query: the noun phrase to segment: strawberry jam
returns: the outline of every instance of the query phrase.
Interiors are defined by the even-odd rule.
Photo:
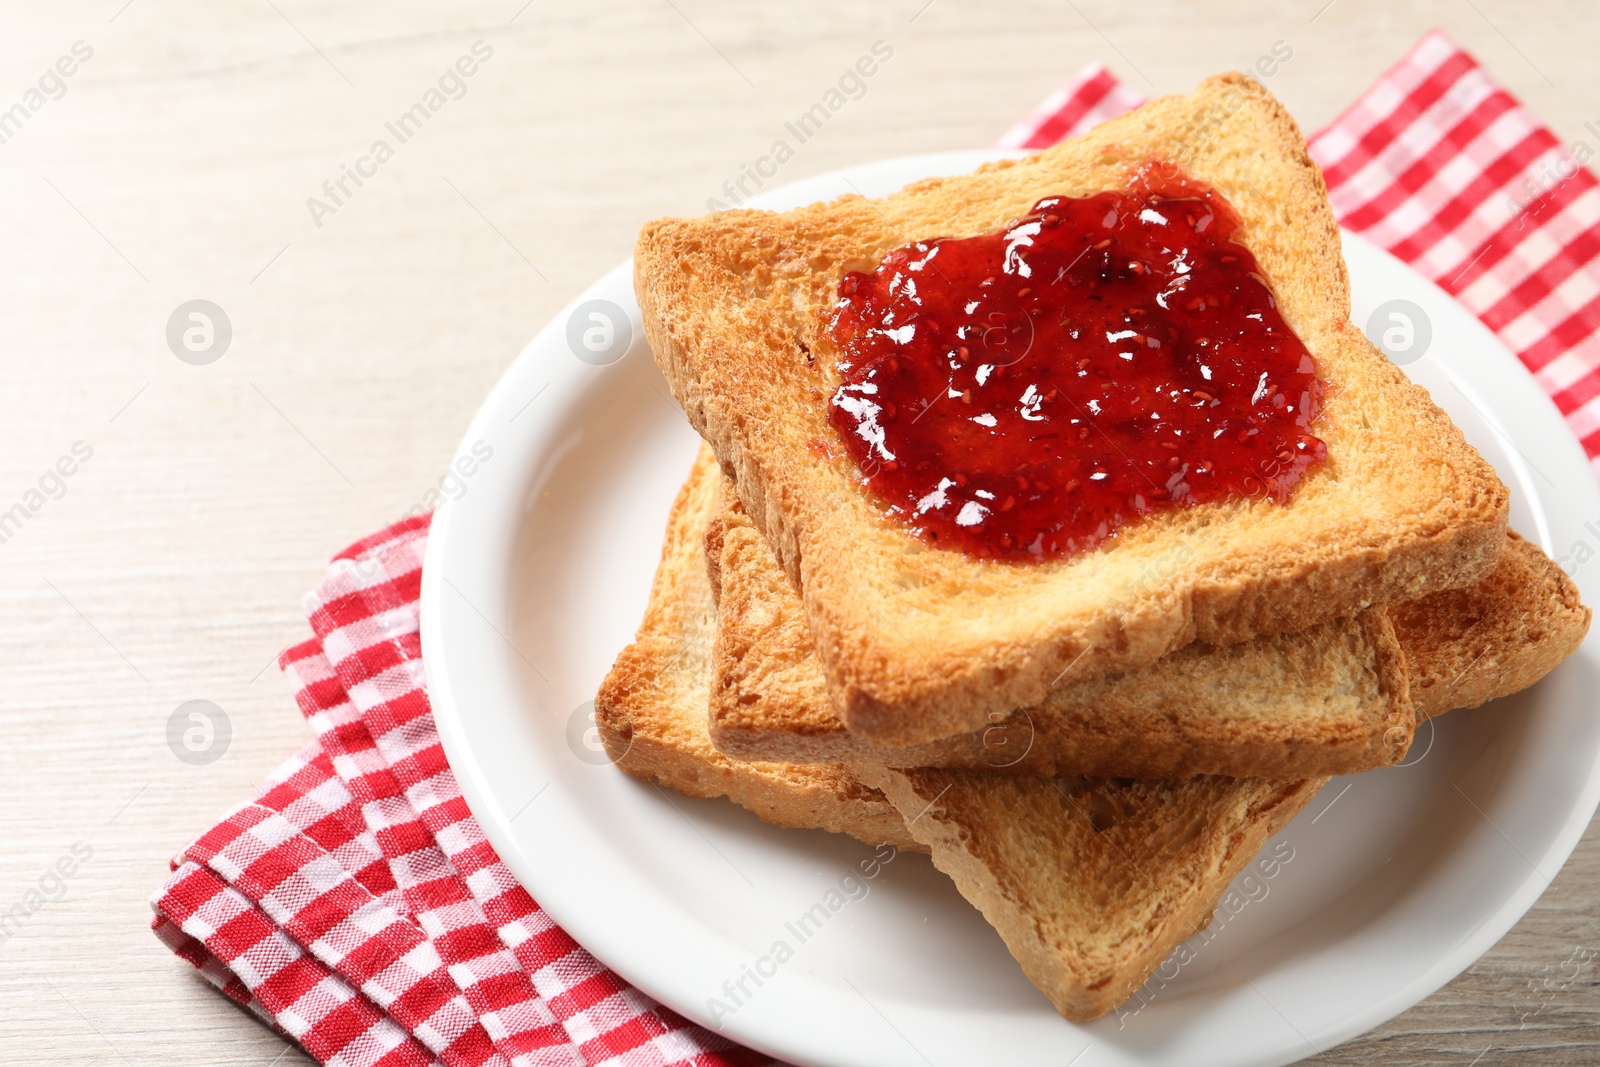
[[[1091,549],[1150,511],[1257,495],[1285,504],[1296,484],[1327,455],[1324,443],[1311,433],[1324,392],[1311,354],[1284,321],[1252,254],[1234,239],[1240,221],[1219,193],[1184,179],[1153,181],[1148,167],[1129,189],[1080,198],[1049,197],[1005,228],[973,237],[930,239],[891,251],[874,271],[846,273],[828,329],[837,348],[841,383],[831,398],[830,417],[869,487],[896,517],[933,545],[1004,560],[1042,560]]]

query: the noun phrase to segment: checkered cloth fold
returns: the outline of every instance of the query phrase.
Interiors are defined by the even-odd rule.
[[[218,987],[294,1039],[320,1062],[355,1067],[374,1065],[732,1065],[770,1062],[690,1023],[646,997],[599,963],[552,922],[501,863],[470,813],[443,753],[427,700],[420,654],[418,601],[427,519],[402,522],[342,552],[308,602],[313,638],[285,652],[280,662],[316,738],[263,782],[255,795],[188,846],[154,900],[156,934]]]
[[[255,795],[187,846],[153,900],[155,934],[226,994],[330,1065],[738,1065],[770,1062],[683,1019],[634,989],[569,938],[510,875],[471,816],[442,751],[426,695],[418,633],[418,592],[428,520],[401,522],[341,552],[308,602],[313,638],[283,654],[281,665],[315,737],[260,785]],[[1434,32],[1310,143],[1341,221],[1414,266],[1472,310],[1518,355],[1553,398],[1592,458],[1600,451],[1600,196],[1594,176],[1477,64],[1443,35]],[[1099,65],[1088,68],[1002,139],[1007,147],[1043,147],[1138,105],[1140,99]]]

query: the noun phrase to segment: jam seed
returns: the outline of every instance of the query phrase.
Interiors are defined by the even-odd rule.
[[[1002,503],[999,510],[1004,513],[1012,510],[1015,505],[1015,497],[1008,495]]]
[[[1109,246],[1111,242],[1109,238],[1106,238],[1093,246],[1094,250],[1103,250]]]
[[[1195,399],[1205,403],[1209,403],[1213,401],[1215,397],[1203,390],[1193,390],[1192,395]]]

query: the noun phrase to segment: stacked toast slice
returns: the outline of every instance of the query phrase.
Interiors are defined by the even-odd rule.
[[[602,684],[596,700],[596,723],[609,756],[625,772],[694,797],[726,796],[774,825],[845,832],[865,842],[927,852],[1002,935],[1028,975],[1070,1020],[1093,1019],[1125,1001],[1181,941],[1206,926],[1229,884],[1315,795],[1327,778],[1196,776],[1163,780],[1050,773],[1026,761],[997,767],[1007,746],[1028,743],[1017,735],[982,746],[963,766],[958,749],[949,766],[898,767],[840,748],[840,763],[734,756],[719,748],[708,706],[731,672],[721,635],[733,594],[724,478],[708,450],[703,450],[674,505],[645,621]],[[1493,574],[1473,585],[1392,607],[1406,673],[1419,680],[1419,713],[1428,716],[1493,700],[1531,685],[1575,651],[1591,617],[1570,580],[1539,548],[1512,534]],[[760,702],[768,738],[842,728],[820,691],[820,673],[789,587],[775,583],[744,601],[741,611],[771,619],[767,653],[774,698]],[[1034,745],[1051,744],[1036,731]]]
[[[1174,946],[1207,923],[1228,884],[1331,777],[1403,760],[1418,720],[1530,686],[1578,648],[1590,619],[1571,582],[1539,548],[1507,531],[1508,491],[1451,421],[1349,323],[1349,286],[1322,180],[1291,118],[1255,81],[1226,74],[1185,97],[1161,98],[1072,142],[965,176],[924,181],[877,201],[854,196],[785,213],[738,211],[651,223],[640,235],[634,269],[646,332],[670,387],[706,444],[674,506],[646,619],[596,695],[596,719],[608,752],[621,769],[691,796],[726,796],[776,825],[827,829],[925,852],[992,924],[1030,977],[1068,1019],[1094,1018],[1130,996]],[[902,413],[871,379],[906,372],[894,348],[863,376],[862,349],[839,324],[860,311],[863,282],[902,262],[922,270],[947,248],[1005,245],[1004,273],[1027,276],[1029,248],[1068,211],[1117,204],[1103,222],[1151,227],[1177,219],[1199,235],[1217,218],[1207,259],[1117,260],[1122,244],[1082,239],[1108,265],[1086,276],[1064,260],[1051,291],[1115,305],[1150,271],[1174,273],[1156,303],[1188,296],[1192,322],[1226,321],[1235,290],[1181,287],[1206,271],[1238,270],[1259,297],[1234,348],[1153,326],[1105,334],[1138,342],[1123,360],[1167,359],[1210,376],[1221,358],[1251,381],[1268,344],[1297,353],[1305,387],[1295,398],[1266,371],[1203,448],[1248,448],[1254,411],[1299,409],[1307,460],[1279,490],[1192,494],[1187,481],[1212,470],[1190,422],[1136,423],[1128,442],[1175,432],[1168,487],[1130,495],[1118,519],[1058,552],[990,552],[981,540],[941,540],[886,494],[892,472],[947,462],[889,450],[879,423],[840,421],[850,403],[915,423],[933,404]],[[993,447],[1006,455],[1013,423],[1036,441],[1117,440],[1087,413],[1030,384],[1012,424],[976,412],[961,382],[1098,373],[1111,391],[1133,387],[1077,350],[1031,345],[1009,362],[972,369],[965,346],[948,351],[952,418],[992,429]],[[1027,508],[1083,509],[1080,481],[1017,473]],[[929,313],[878,323],[875,343],[942,335]],[[894,274],[900,293],[968,285],[947,255],[948,275]],[[1080,336],[1075,305],[1040,307],[1030,313],[1058,338]],[[1014,503],[980,493],[947,523],[972,527]],[[1224,401],[1191,383],[1154,401],[1188,404],[1203,417]],[[915,510],[945,508],[944,489],[974,491],[957,466]]]
[[[725,755],[711,741],[707,718],[713,644],[717,626],[717,606],[706,564],[704,533],[716,510],[721,473],[704,451],[674,504],[646,615],[634,643],[620,652],[595,701],[595,721],[609,756],[623,769],[694,797],[726,796],[774,825],[844,832],[872,845],[883,843],[924,851],[906,832],[902,818],[882,794],[839,766],[778,761],[749,761]]]

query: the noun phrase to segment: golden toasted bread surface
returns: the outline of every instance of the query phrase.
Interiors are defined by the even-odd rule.
[[[1177,781],[995,775],[957,770],[888,768],[866,763],[855,769],[885,793],[905,817],[910,831],[931,849],[933,861],[994,926],[1027,975],[1064,1017],[1079,1022],[1102,1015],[1131,996],[1179,943],[1205,926],[1230,882],[1315,794],[1326,779],[1282,781],[1201,776]]]

